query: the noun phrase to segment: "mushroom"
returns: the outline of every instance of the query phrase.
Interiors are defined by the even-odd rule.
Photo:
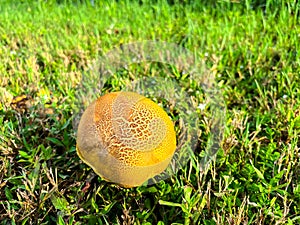
[[[76,150],[80,158],[105,180],[115,183],[128,188],[142,185],[146,181],[164,171],[167,167],[171,160],[176,148],[176,136],[173,123],[164,110],[150,99],[136,93],[130,92],[112,92],[100,97],[88,106],[82,116],[78,127],[77,142]]]

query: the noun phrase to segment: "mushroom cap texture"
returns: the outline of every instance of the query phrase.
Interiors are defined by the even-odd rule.
[[[132,187],[139,186],[149,179],[162,172],[166,169],[172,158],[176,148],[176,136],[173,123],[164,110],[151,100],[141,95],[131,92],[113,92],[100,97],[88,106],[81,118],[78,129],[76,150],[78,154],[83,161],[91,167],[99,175],[106,180],[112,182],[116,183],[124,187]]]

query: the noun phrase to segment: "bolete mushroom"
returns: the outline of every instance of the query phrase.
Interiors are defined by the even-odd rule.
[[[164,110],[150,99],[136,93],[130,92],[113,92],[100,97],[88,106],[81,118],[78,129],[76,150],[79,156],[85,163],[92,167],[95,172],[107,181],[116,183],[124,187],[133,187],[142,185],[147,180],[164,171],[167,167],[171,160],[176,148],[176,136],[173,123]]]

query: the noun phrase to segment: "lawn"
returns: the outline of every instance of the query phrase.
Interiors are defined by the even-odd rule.
[[[142,1],[56,1],[30,0],[16,1],[2,0],[0,6],[0,197],[0,224],[194,224],[300,224],[300,5],[297,0],[285,1],[204,1],[200,4],[187,1]],[[94,174],[91,168],[82,162],[76,153],[76,127],[74,123],[78,117],[78,109],[85,109],[87,102],[78,107],[78,91],[82,85],[83,77],[91,72],[91,66],[97,66],[98,60],[114,47],[142,41],[158,41],[172,43],[186,49],[203,62],[213,76],[214,87],[219,90],[226,107],[219,151],[206,170],[201,170],[200,166],[212,131],[211,121],[215,112],[213,108],[202,104],[208,95],[192,76],[177,68],[165,66],[158,63],[138,63],[121,69],[106,80],[100,91],[104,93],[123,90],[126,84],[144,77],[169,77],[176,81],[196,106],[192,110],[197,119],[186,124],[190,128],[197,127],[197,144],[187,163],[169,178],[153,184],[130,188],[124,188],[106,181]],[[164,107],[174,122],[178,137],[182,131],[179,121],[184,112],[168,109],[169,102],[155,96],[155,92],[149,97]],[[185,103],[187,99],[176,99],[178,105]],[[183,151],[186,146],[181,142]]]

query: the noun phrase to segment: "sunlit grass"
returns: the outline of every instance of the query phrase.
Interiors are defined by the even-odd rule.
[[[146,1],[154,4],[133,1],[96,3],[57,3],[53,1],[25,1],[17,3],[4,0],[0,5],[0,184],[0,221],[4,224],[49,224],[53,223],[62,224],[169,224],[173,223],[186,224],[298,224],[300,220],[300,153],[299,149],[300,119],[300,52],[299,3],[246,1],[246,3],[220,1],[213,4],[203,3],[187,4],[183,3],[169,4],[162,1]],[[208,66],[212,67],[226,102],[227,114],[225,137],[216,161],[205,175],[199,173],[200,152],[205,148],[205,131],[199,138],[199,146],[195,152],[195,156],[184,169],[169,179],[152,186],[126,189],[110,184],[91,174],[91,169],[80,161],[75,149],[75,132],[72,125],[72,119],[76,88],[83,74],[96,59],[117,45],[143,40],[160,40],[178,44],[204,58]],[[112,80],[109,87],[111,91],[118,90],[121,82]],[[193,87],[194,98],[198,99],[196,87]],[[203,132],[207,128],[204,122],[200,121]]]

